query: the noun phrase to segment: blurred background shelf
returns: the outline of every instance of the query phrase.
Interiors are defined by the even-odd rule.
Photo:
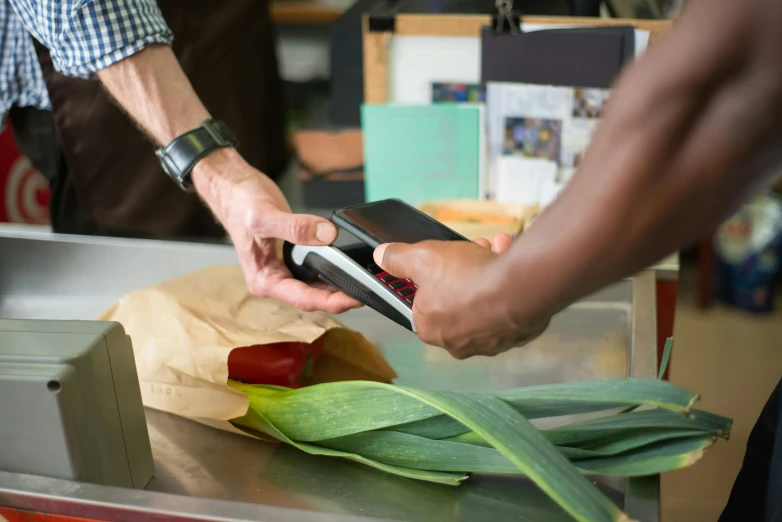
[[[335,21],[344,13],[348,6],[329,2],[324,2],[309,0],[277,0],[271,2],[270,7],[271,18],[274,23],[281,24],[312,25],[328,25]]]

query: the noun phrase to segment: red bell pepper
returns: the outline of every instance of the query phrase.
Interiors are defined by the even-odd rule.
[[[323,336],[312,343],[289,342],[285,343],[277,343],[236,348],[229,353],[228,362],[229,378],[250,384],[266,384],[297,388],[305,384],[307,380],[312,374],[316,362],[323,353],[325,346]]]

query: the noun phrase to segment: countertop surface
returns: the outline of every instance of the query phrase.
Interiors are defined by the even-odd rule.
[[[223,432],[165,413],[146,410],[157,475],[146,491],[133,491],[33,477],[0,473],[0,504],[29,509],[48,508],[65,514],[115,520],[136,520],[143,512],[149,521],[168,513],[184,520],[266,520],[270,521],[349,520],[457,521],[478,520],[570,520],[567,516],[525,478],[476,474],[460,487],[432,485],[391,476],[349,461],[306,455],[292,448]],[[528,346],[496,357],[455,361],[443,350],[422,344],[417,337],[369,309],[355,310],[338,318],[347,326],[358,330],[379,347],[399,374],[398,384],[430,388],[490,391],[536,384],[627,376],[653,377],[655,372],[654,274],[648,271],[631,280],[625,280],[557,314],[546,334]],[[18,227],[0,229],[0,317],[60,319],[92,319],[126,292],[214,264],[236,263],[235,255],[230,246],[60,236]],[[597,477],[594,481],[634,518],[651,522],[659,520],[658,477],[631,480]],[[559,424],[565,419],[555,419],[540,426]]]

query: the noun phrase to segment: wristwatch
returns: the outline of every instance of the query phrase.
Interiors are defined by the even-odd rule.
[[[223,147],[236,147],[237,139],[225,123],[214,119],[209,119],[203,123],[201,127],[187,132],[179,136],[166,146],[156,150],[156,154],[160,161],[163,169],[179,187],[188,192],[194,191],[191,175],[191,171],[202,158],[214,150]]]

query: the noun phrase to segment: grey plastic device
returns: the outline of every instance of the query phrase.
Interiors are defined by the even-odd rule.
[[[89,321],[0,320],[0,470],[115,486],[140,489],[146,487],[154,475],[154,466],[131,342],[120,323]]]
[[[382,280],[387,274],[374,264],[372,257],[373,249],[362,243],[339,246],[311,246],[295,245],[285,242],[283,249],[285,264],[297,279],[307,282],[321,280],[341,290],[348,295],[370,307],[402,326],[415,333],[412,308],[412,298],[415,286],[412,282],[391,277],[386,281]],[[406,288],[411,288],[411,293],[407,296],[399,294]],[[405,281],[398,288],[394,288],[395,283]]]

